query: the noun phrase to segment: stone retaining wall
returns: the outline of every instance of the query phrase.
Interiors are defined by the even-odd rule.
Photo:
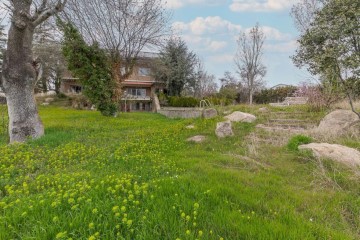
[[[172,108],[168,107],[170,108],[160,108],[162,109],[158,110],[158,113],[163,115],[169,118],[198,118],[202,116],[203,109],[201,108]]]

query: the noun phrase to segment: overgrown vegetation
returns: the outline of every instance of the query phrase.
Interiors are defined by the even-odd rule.
[[[352,109],[360,118],[360,114],[353,106],[354,98],[356,95],[353,90],[352,86],[360,81],[360,75],[359,46],[360,42],[359,35],[359,18],[360,4],[351,0],[329,0],[325,1],[320,1],[323,3],[320,9],[312,13],[313,18],[306,30],[299,39],[299,46],[293,59],[295,64],[299,67],[306,66],[313,75],[321,75],[326,84],[322,85],[331,89],[335,86],[340,85],[337,89],[347,97]],[[335,92],[331,95],[337,95]]]
[[[297,87],[293,86],[287,86],[285,87],[281,87],[274,89],[264,89],[254,95],[254,102],[258,103],[259,104],[264,104],[280,102],[284,101],[286,97],[290,97],[294,94],[297,89]]]
[[[83,88],[83,94],[90,99],[91,102],[96,105],[97,109],[105,116],[111,116],[115,114],[117,110],[116,99],[114,99],[115,83],[111,74],[111,66],[107,59],[105,50],[100,48],[97,44],[87,45],[83,38],[75,27],[70,24],[62,23],[62,30],[64,34],[63,49],[63,53],[67,61],[69,70],[81,81]]]
[[[46,127],[46,136],[35,141],[7,146],[4,138],[0,138],[0,239],[187,239],[356,239],[360,238],[359,201],[360,188],[357,175],[331,162],[324,162],[321,175],[316,161],[312,158],[302,159],[295,153],[286,151],[283,146],[268,144],[260,145],[250,154],[252,143],[247,139],[255,129],[252,123],[234,123],[235,137],[220,140],[215,137],[214,129],[219,118],[211,120],[171,120],[152,113],[127,113],[118,118],[105,118],[97,112],[69,110],[51,107],[42,107],[40,113]],[[186,143],[186,138],[198,134],[206,135],[209,139],[203,144]],[[257,108],[246,106],[236,106],[231,109],[257,113]],[[285,110],[296,113],[303,109],[290,107]],[[195,129],[185,129],[190,124],[195,124]],[[350,141],[345,144],[360,147]],[[305,119],[313,116],[304,112]],[[320,116],[317,112],[314,117]]]
[[[174,107],[198,107],[200,102],[200,100],[192,97],[180,97],[175,96],[171,97],[168,97],[168,102],[169,106]]]
[[[313,140],[312,138],[307,136],[301,135],[297,135],[293,137],[288,141],[287,147],[290,151],[294,151],[295,152],[299,151],[298,147],[303,144],[308,144],[312,142]]]

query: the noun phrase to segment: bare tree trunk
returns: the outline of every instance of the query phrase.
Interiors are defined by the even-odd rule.
[[[250,91],[249,98],[249,104],[252,105],[253,103],[253,91]]]
[[[32,58],[32,43],[34,30],[34,26],[28,25],[25,27],[20,23],[15,23],[13,22],[10,29],[8,37],[8,45],[6,55],[4,61],[2,80],[5,94],[7,99],[9,119],[9,127],[10,143],[17,142],[24,142],[30,138],[38,138],[44,134],[44,127],[39,117],[34,96],[34,86],[38,75],[36,62]]]

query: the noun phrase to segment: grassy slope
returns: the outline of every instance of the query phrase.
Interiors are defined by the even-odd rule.
[[[316,175],[320,168],[312,158],[302,154],[289,152],[285,148],[268,145],[261,147],[256,163],[244,160],[241,156],[248,154],[246,136],[255,129],[253,124],[234,124],[235,137],[219,140],[213,135],[217,120],[170,120],[156,114],[136,113],[121,115],[117,118],[105,118],[94,112],[69,110],[47,107],[40,110],[46,129],[46,137],[23,145],[6,146],[4,137],[0,138],[0,239],[184,239],[356,239],[360,237],[360,197],[360,187],[353,173],[337,165],[325,161],[324,169],[329,173],[323,176]],[[208,135],[208,140],[202,144],[186,143],[186,138],[198,134]],[[195,124],[196,130],[189,130],[184,127],[191,123]],[[360,147],[355,142],[348,143]]]

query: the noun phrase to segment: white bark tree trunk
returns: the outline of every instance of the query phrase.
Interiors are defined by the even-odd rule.
[[[44,130],[43,125],[39,117],[34,96],[34,87],[38,74],[36,62],[32,58],[32,43],[35,26],[24,16],[19,11],[15,11],[13,16],[11,25],[8,36],[8,44],[3,66],[2,79],[2,83],[7,100],[8,107],[10,143],[17,142],[24,142],[30,138],[38,138],[44,134]],[[30,7],[30,3],[23,3],[20,10],[25,11]]]

